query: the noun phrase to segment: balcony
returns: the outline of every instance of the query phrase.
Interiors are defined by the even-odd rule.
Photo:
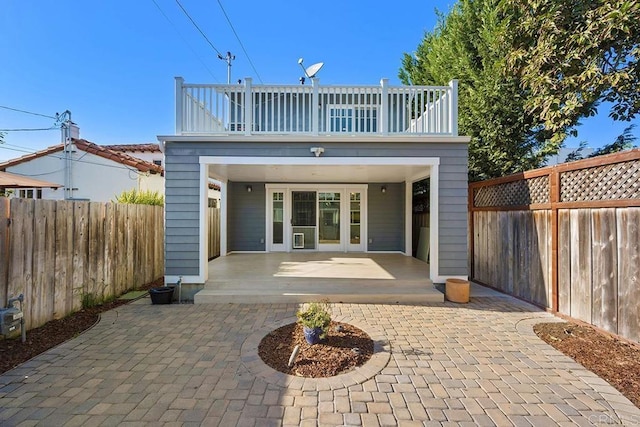
[[[457,80],[451,81],[448,86],[388,86],[388,79],[382,79],[380,86],[321,86],[318,78],[312,78],[312,85],[253,85],[250,78],[245,79],[244,84],[186,84],[181,77],[176,77],[176,135],[312,135],[383,135],[458,136],[457,113]]]

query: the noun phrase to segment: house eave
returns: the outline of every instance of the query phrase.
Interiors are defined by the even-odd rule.
[[[397,142],[416,143],[450,143],[457,144],[470,142],[470,137],[466,136],[430,135],[403,134],[383,135],[320,135],[316,136],[305,134],[283,134],[261,135],[222,135],[202,134],[196,135],[192,134],[190,135],[160,135],[156,137],[161,143],[172,142],[170,143],[193,142],[203,143],[212,142],[236,142],[240,143],[245,142],[280,143],[284,141],[300,142],[327,143],[346,143],[355,142],[370,143],[374,142],[381,143]]]

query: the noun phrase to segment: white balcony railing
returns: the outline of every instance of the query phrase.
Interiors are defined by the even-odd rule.
[[[253,85],[250,78],[245,79],[245,84],[185,84],[182,78],[176,77],[176,135],[201,134],[305,134],[316,135],[339,134],[409,134],[457,136],[457,80],[451,81],[448,86],[388,86],[388,79],[383,79],[380,86],[320,86],[318,79],[314,78],[311,85]]]

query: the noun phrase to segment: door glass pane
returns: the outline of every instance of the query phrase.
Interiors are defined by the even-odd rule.
[[[328,192],[320,192],[318,196],[319,212],[319,243],[330,244],[340,244],[340,193]]]
[[[294,191],[292,194],[292,226],[316,226],[316,213],[315,209],[316,201],[316,191]]]
[[[350,195],[350,244],[360,244],[360,223],[361,193],[353,192]]]
[[[291,220],[292,226],[292,249],[316,249],[316,191],[294,191],[292,194],[292,216]]]
[[[273,239],[272,244],[283,244],[283,229],[284,205],[283,207],[284,199],[284,194],[281,192],[274,192],[272,201],[273,205],[273,224],[272,222]]]

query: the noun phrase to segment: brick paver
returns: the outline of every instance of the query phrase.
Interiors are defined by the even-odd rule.
[[[0,425],[221,425],[272,426],[484,425],[569,425],[640,424],[640,411],[604,381],[538,339],[532,331],[533,324],[554,317],[511,297],[482,297],[462,306],[451,303],[420,305],[333,304],[334,318],[350,322],[368,332],[376,342],[376,354],[371,362],[352,372],[328,379],[307,379],[283,375],[264,365],[257,355],[258,340],[269,330],[294,320],[296,304],[230,305],[182,305],[152,306],[147,299],[104,314],[99,324],[86,333],[0,376]]]

